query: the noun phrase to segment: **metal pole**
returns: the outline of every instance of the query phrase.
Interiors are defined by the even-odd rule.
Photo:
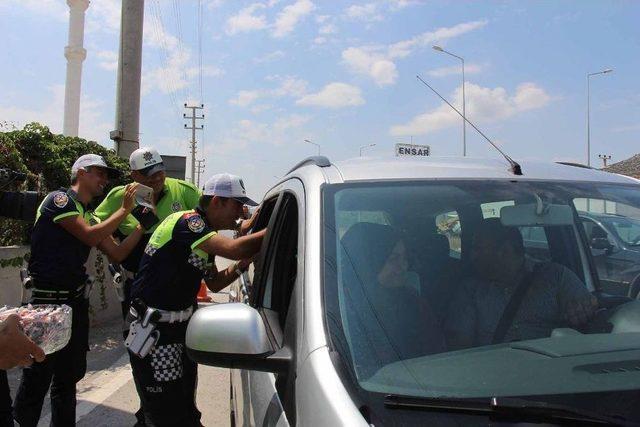
[[[187,116],[186,114],[183,114],[183,118],[187,119],[191,119],[191,125],[190,127],[184,124],[184,128],[192,130],[192,137],[190,142],[191,148],[191,182],[197,185],[196,172],[196,141],[195,130],[202,130],[204,126],[196,127],[196,120],[204,119],[204,115],[200,116],[196,116],[196,110],[203,109],[205,105],[201,104],[200,106],[188,106],[185,102],[184,107],[191,110],[191,116]]]
[[[462,86],[463,108],[463,156],[466,156],[467,151],[466,144],[466,122],[464,118],[466,117],[466,108],[465,85],[465,74],[464,59],[460,57],[462,64]]]
[[[320,145],[311,141],[307,139],[304,140],[304,141],[311,144],[316,146],[318,151],[318,155],[320,155]]]
[[[587,166],[591,166],[590,147],[590,78],[591,74],[588,74],[587,77]]]
[[[591,167],[591,158],[590,154],[591,150],[590,145],[590,77],[597,75],[603,75],[609,73],[613,71],[613,69],[606,69],[601,71],[587,74],[587,157],[588,157],[587,161],[587,165]]]
[[[142,56],[142,47],[144,12],[144,0],[122,0],[121,24],[119,62],[117,80],[115,131],[110,132],[110,137],[114,142],[116,152],[120,157],[128,159],[131,153],[139,147],[139,123]]]

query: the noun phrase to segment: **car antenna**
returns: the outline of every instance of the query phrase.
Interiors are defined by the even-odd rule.
[[[459,115],[463,118],[464,121],[468,123],[483,137],[508,161],[511,167],[510,170],[515,175],[522,175],[521,166],[509,156],[505,153],[494,143],[474,124],[469,120],[457,109],[442,96],[431,86],[418,75],[417,74],[416,78],[430,89]]]

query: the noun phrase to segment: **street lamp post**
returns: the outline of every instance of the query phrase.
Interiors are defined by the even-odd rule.
[[[320,145],[311,141],[307,139],[303,139],[305,140],[303,141],[316,146],[318,150],[318,155],[320,155]]]
[[[591,159],[590,130],[590,77],[597,75],[601,75],[609,73],[613,71],[613,69],[606,69],[601,71],[587,74],[587,165],[591,167]]]
[[[362,157],[362,153],[363,149],[376,146],[376,144],[374,143],[366,145],[360,147],[359,152],[359,156]]]
[[[435,44],[433,47],[434,50],[447,54],[460,60],[462,67],[462,100],[463,130],[463,156],[466,156],[466,108],[465,85],[465,73],[464,58],[461,57],[443,49],[443,48]]]

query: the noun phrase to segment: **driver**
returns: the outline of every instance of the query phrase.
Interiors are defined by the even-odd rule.
[[[550,337],[552,330],[559,327],[584,325],[593,315],[599,306],[597,300],[573,272],[560,264],[548,262],[535,265],[530,273],[525,267],[525,255],[522,237],[518,229],[505,227],[497,219],[485,220],[472,239],[471,260],[475,275],[466,279],[454,297],[444,325],[446,338],[450,349],[456,349],[487,345],[494,343]],[[511,299],[521,284],[524,288],[520,302],[515,302],[515,310],[502,338],[497,340],[496,330]]]

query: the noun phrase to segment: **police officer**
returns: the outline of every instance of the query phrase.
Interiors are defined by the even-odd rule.
[[[197,306],[196,297],[203,277],[208,274],[205,280],[209,289],[215,292],[231,284],[248,265],[248,261],[241,261],[219,272],[212,261],[216,255],[235,260],[247,260],[259,251],[265,230],[233,240],[217,234],[218,230],[236,228],[236,222],[243,214],[243,204],[257,205],[247,195],[240,177],[227,174],[213,176],[206,183],[197,209],[172,214],[163,221],[153,234],[147,246],[137,275],[132,287],[132,305],[129,320],[143,321],[150,309],[158,312],[159,318],[155,325],[159,333],[159,339],[149,353],[141,358],[134,354],[138,349],[129,348],[134,379],[141,394],[146,424],[156,426],[200,426],[200,413],[195,406],[195,396],[197,377],[197,365],[188,358],[185,347],[185,337],[188,320]],[[138,326],[132,323],[130,337],[137,336]]]
[[[156,208],[155,212],[156,218],[152,219],[147,231],[128,257],[122,260],[125,278],[122,311],[124,318],[128,311],[130,286],[137,271],[145,248],[158,223],[174,212],[193,209],[197,206],[200,195],[199,189],[185,181],[166,177],[165,168],[162,158],[156,149],[149,147],[144,147],[136,150],[132,153],[129,160],[132,179],[136,182],[152,188]],[[99,206],[94,210],[94,215],[101,220],[105,220],[113,215],[118,209],[121,204],[125,189],[124,185],[112,189]],[[132,215],[128,215],[121,223],[115,234],[117,238],[122,239],[131,234],[139,224],[139,220]]]
[[[124,319],[128,312],[130,301],[130,288],[134,277],[137,272],[145,248],[158,223],[174,212],[193,209],[197,206],[200,195],[199,189],[185,181],[166,177],[165,168],[162,158],[156,149],[149,147],[142,147],[132,153],[129,160],[132,180],[153,189],[153,196],[156,207],[155,215],[147,215],[146,219],[151,221],[148,225],[149,230],[138,243],[129,256],[121,261],[122,272],[124,277],[122,295],[118,295],[122,300],[122,314]],[[125,189],[124,185],[112,189],[100,205],[96,208],[94,215],[101,220],[109,218],[120,207]],[[123,239],[134,231],[139,224],[139,220],[130,214],[120,225],[115,235],[118,239]],[[144,425],[141,407],[136,413],[139,425]],[[129,332],[126,325],[123,334],[125,338]]]
[[[70,341],[63,349],[47,356],[44,361],[23,369],[22,376],[14,406],[14,417],[22,427],[37,426],[44,398],[51,384],[51,423],[55,426],[66,426],[75,424],[76,384],[84,375],[86,370],[86,352],[88,348],[88,301],[85,297],[87,278],[84,266],[87,260],[91,247],[99,245],[108,252],[121,256],[117,246],[110,238],[120,223],[133,209],[135,201],[135,184],[127,188],[121,205],[113,216],[98,224],[90,225],[87,206],[93,198],[102,194],[110,176],[118,172],[108,167],[103,158],[93,154],[82,155],[73,165],[71,173],[71,188],[58,190],[47,195],[38,209],[31,239],[31,253],[28,268],[33,284],[31,304],[68,304],[72,309],[72,329]],[[138,230],[127,245],[142,235],[143,230]]]

